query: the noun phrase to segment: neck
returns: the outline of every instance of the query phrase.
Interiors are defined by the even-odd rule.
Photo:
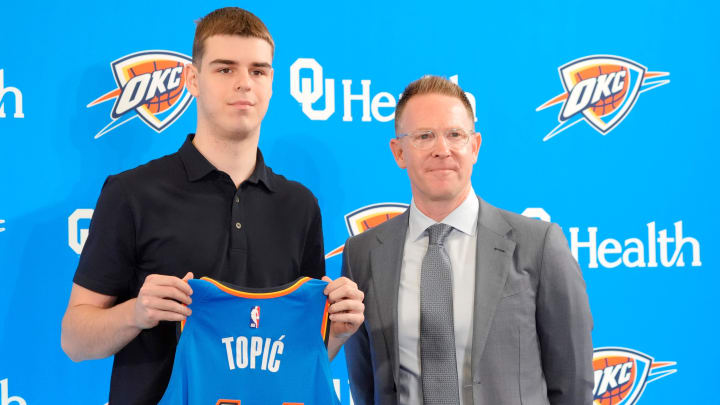
[[[193,144],[204,157],[219,170],[228,174],[237,188],[241,183],[249,178],[255,168],[256,162],[259,133],[248,136],[240,137],[223,137],[214,135],[207,131],[204,131],[198,126],[197,132],[193,140]]]
[[[452,199],[444,200],[435,200],[419,198],[415,198],[418,194],[414,192],[414,201],[416,206],[420,212],[437,222],[441,222],[445,218],[465,201],[472,187],[468,184],[468,187]]]

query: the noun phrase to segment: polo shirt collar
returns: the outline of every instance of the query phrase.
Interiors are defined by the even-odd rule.
[[[195,134],[189,134],[178,152],[180,158],[184,164],[188,179],[188,181],[193,182],[200,180],[212,172],[218,171],[197,149],[192,142],[194,138]],[[258,147],[257,151],[255,167],[247,181],[254,184],[262,183],[270,192],[275,191],[275,185],[272,178],[272,172],[270,168],[265,165],[263,155]]]

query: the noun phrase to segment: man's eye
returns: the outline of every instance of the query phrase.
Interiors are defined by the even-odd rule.
[[[223,73],[225,74],[230,73],[232,72],[231,68],[222,68],[218,70],[218,72]]]
[[[448,133],[448,137],[451,138],[462,138],[463,136],[463,134],[461,132],[457,131],[451,131]]]
[[[256,70],[252,71],[252,74],[258,76],[262,76],[266,75],[266,72],[263,70]]]
[[[433,134],[430,132],[424,132],[426,133],[422,133],[418,134],[415,136],[416,140],[422,141],[429,140],[433,138]]]

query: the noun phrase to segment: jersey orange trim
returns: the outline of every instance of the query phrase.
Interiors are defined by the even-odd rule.
[[[327,336],[329,329],[329,312],[328,314],[330,304],[328,299],[326,300],[323,317],[322,327],[321,332],[323,340],[326,344],[326,346],[328,342],[327,340]]]
[[[222,291],[235,296],[244,298],[261,299],[265,299],[274,298],[287,295],[298,289],[303,284],[311,279],[310,277],[303,277],[297,280],[295,283],[288,287],[278,291],[263,293],[257,293],[242,291],[228,287],[217,281],[208,277],[203,277],[200,279],[210,282]]]

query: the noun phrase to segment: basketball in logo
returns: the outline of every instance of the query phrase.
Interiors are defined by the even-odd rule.
[[[144,107],[154,114],[162,113],[171,108],[182,94],[184,89],[185,79],[184,74],[178,76],[179,84],[175,87],[164,92],[158,94],[144,103]],[[149,74],[159,71],[163,72],[175,68],[183,69],[184,65],[181,61],[157,60],[145,62],[129,68],[128,71],[129,80],[138,75]]]
[[[594,374],[593,405],[633,405],[637,403],[644,391],[647,384],[674,373],[678,370],[667,368],[676,364],[675,362],[655,362],[653,358],[645,354],[635,350],[619,347],[594,348],[593,364]]]
[[[615,93],[602,98],[590,106],[591,111],[596,115],[600,117],[607,116],[619,108],[624,100],[628,90],[628,80],[622,80],[622,89]],[[601,77],[614,73],[618,77],[630,77],[628,69],[624,66],[605,64],[598,65],[583,69],[576,73],[577,82],[597,77]]]
[[[635,362],[631,357],[615,356],[608,357],[594,358],[593,365],[594,370],[609,370],[618,377],[615,381],[607,383],[603,392],[596,393],[595,400],[595,405],[616,405],[621,403],[628,395],[632,390],[635,379],[635,373],[636,371]]]
[[[112,61],[111,66],[117,87],[89,103],[88,108],[110,100],[116,100],[110,112],[111,121],[94,136],[98,138],[135,118],[139,118],[159,134],[175,122],[186,110],[193,98],[185,87],[185,66],[192,62],[189,56],[169,51],[156,50],[137,52]]]
[[[544,137],[543,142],[583,120],[604,135],[608,133],[620,124],[632,109],[641,93],[669,83],[668,79],[656,80],[659,78],[668,76],[669,72],[651,72],[644,66],[629,59],[613,55],[593,55],[574,60],[558,68],[562,85],[565,91],[537,107],[535,111],[541,111],[553,105],[562,104],[558,119],[559,124]]]

